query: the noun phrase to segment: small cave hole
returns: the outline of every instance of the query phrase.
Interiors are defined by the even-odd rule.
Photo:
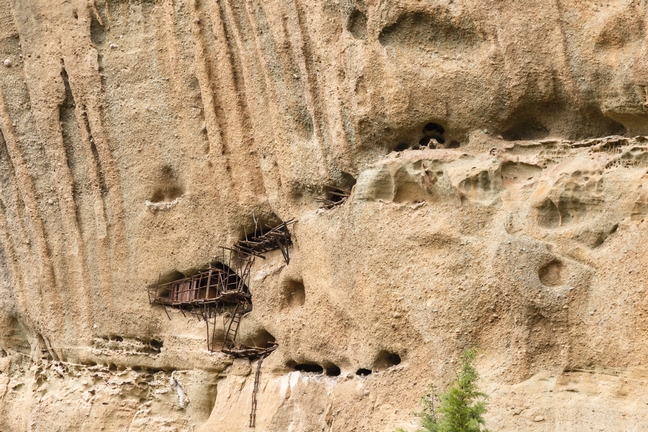
[[[278,216],[273,213],[265,215],[257,215],[255,219],[247,222],[243,225],[238,238],[242,240],[250,239],[254,237],[259,237],[265,234],[283,222]]]
[[[420,145],[425,146],[430,145],[431,148],[433,144],[432,139],[436,140],[438,143],[443,145],[446,141],[444,137],[445,129],[444,127],[437,123],[430,122],[424,126],[423,131],[423,138],[419,142]]]
[[[445,147],[450,148],[459,148],[460,146],[460,145],[459,141],[455,140],[453,140]]]
[[[305,303],[305,287],[302,281],[294,280],[290,280],[285,283],[283,294],[283,306],[285,309],[287,307],[291,308],[303,306]]]
[[[564,265],[560,260],[555,259],[550,262],[539,269],[538,273],[540,281],[543,285],[551,287],[558,286],[563,284],[563,277]]]
[[[123,342],[123,337],[119,336],[114,336],[114,341],[119,342]]]
[[[401,143],[397,145],[394,150],[398,152],[400,152],[408,149],[409,148],[409,144],[407,143]]]
[[[341,372],[341,370],[337,365],[330,363],[329,364],[325,364],[325,372],[327,376],[333,376],[331,377],[340,376]]]
[[[363,368],[361,368],[356,371],[356,375],[361,376],[367,376],[371,374],[372,372],[371,370]]]
[[[109,366],[109,371],[114,372],[118,371],[117,370],[117,366],[115,364],[111,363]]]
[[[376,358],[374,362],[374,370],[384,370],[397,365],[401,363],[401,359],[400,355],[394,352],[386,351],[380,351]]]
[[[264,329],[260,329],[251,334],[245,338],[244,343],[255,347],[264,348],[268,348],[276,344],[276,340],[274,336]]]
[[[430,132],[436,132],[440,134],[444,134],[445,130],[442,126],[436,123],[431,122],[427,124],[426,124],[423,130],[425,132],[423,133]]]
[[[297,371],[309,373],[316,373],[318,374],[323,373],[324,370],[322,366],[321,366],[317,364],[306,363],[302,364],[295,364],[293,368]]]
[[[163,343],[164,342],[153,339],[154,340],[151,340],[150,344],[153,348],[160,349],[163,347]]]

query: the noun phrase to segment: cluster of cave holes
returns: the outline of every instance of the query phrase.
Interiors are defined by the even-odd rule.
[[[125,342],[124,337],[117,335],[107,337],[102,337],[106,342],[110,342],[122,344],[122,343],[130,347],[135,348],[139,352],[147,354],[159,354],[163,346],[163,342],[152,338],[149,342],[138,338],[132,338],[134,339],[127,338]]]
[[[423,127],[422,136],[417,142],[411,143],[401,143],[394,149],[397,151],[402,151],[408,149],[415,149],[413,150],[429,148],[431,149],[444,148],[458,148],[460,144],[457,140],[446,141],[445,132],[445,128],[438,123],[430,122]]]
[[[321,365],[313,362],[301,363],[292,360],[286,363],[287,367],[296,371],[317,374],[323,374],[327,376],[334,377],[341,375],[341,368],[331,362],[325,362]],[[399,354],[388,351],[381,351],[375,359],[372,369],[364,368],[358,368],[355,373],[358,376],[367,376],[375,372],[379,372],[401,363],[401,358]]]

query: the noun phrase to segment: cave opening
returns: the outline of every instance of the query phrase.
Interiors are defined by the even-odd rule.
[[[314,373],[319,374],[323,373],[324,369],[323,367],[317,364],[309,363],[305,363],[301,364],[296,364],[292,367],[297,371],[309,373]]]
[[[389,368],[400,364],[402,360],[400,355],[394,352],[383,350],[378,353],[374,362],[374,369],[379,371],[384,370]]]
[[[341,369],[336,365],[332,363],[325,363],[325,374],[328,376],[333,377],[340,376],[341,372]]]
[[[361,376],[367,376],[371,374],[373,372],[369,369],[363,368],[361,368],[356,371],[356,375]]]

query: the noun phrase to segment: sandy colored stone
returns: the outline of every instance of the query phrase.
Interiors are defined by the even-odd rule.
[[[463,349],[477,346],[481,389],[490,395],[488,428],[499,431],[648,430],[647,370],[648,288],[648,42],[646,1],[379,1],[304,0],[0,1],[0,59],[11,60],[0,71],[0,431],[248,431],[256,365],[207,350],[205,325],[195,317],[149,305],[146,286],[192,273],[222,259],[222,250],[253,230],[253,216],[270,224],[295,218],[290,264],[276,251],[255,262],[250,280],[254,309],[243,318],[238,340],[252,346],[275,339],[279,348],[263,362],[257,396],[256,431],[415,431],[419,398],[432,384],[441,389],[453,379]],[[352,190],[346,203],[327,211],[318,207],[328,185]],[[323,374],[295,371],[296,365],[321,365]],[[216,336],[223,338],[223,319],[216,322]]]

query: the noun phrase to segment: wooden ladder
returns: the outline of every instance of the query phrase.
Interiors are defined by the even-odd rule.
[[[222,348],[222,350],[228,349],[233,349],[235,345],[235,342],[239,327],[242,315],[247,311],[244,302],[238,302],[236,306],[224,337]]]

